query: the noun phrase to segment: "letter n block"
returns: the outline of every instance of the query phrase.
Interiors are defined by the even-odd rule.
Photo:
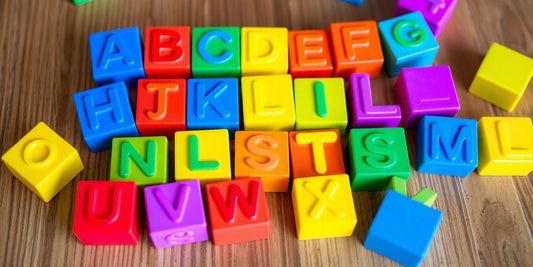
[[[256,177],[251,179],[243,179],[210,184],[206,186],[207,206],[209,213],[209,218],[211,229],[213,244],[219,246],[263,239],[268,239],[270,231],[270,222],[266,198],[261,181]]]
[[[288,73],[288,67],[289,63],[288,56],[288,32],[287,28],[279,27],[243,27],[241,30],[241,68],[242,76],[264,75],[277,74],[284,74]]]
[[[420,11],[432,32],[436,39],[442,31],[453,14],[456,5],[459,0],[414,0],[416,1],[408,0],[399,0],[397,3],[394,14],[394,16],[398,16],[416,11]]]
[[[328,77],[332,77],[333,66],[332,55],[330,49],[330,44],[327,30],[302,30],[300,31],[288,31],[289,59],[289,71],[293,78],[305,78]]]
[[[147,78],[189,78],[191,75],[191,56],[190,33],[191,31],[189,26],[181,26],[179,27],[145,27],[145,34],[144,66]]]
[[[240,47],[241,43],[240,32],[240,27],[194,27],[192,30],[192,52],[191,50],[192,73],[193,77],[197,78],[202,77],[230,77],[239,78],[241,73],[241,51]]]

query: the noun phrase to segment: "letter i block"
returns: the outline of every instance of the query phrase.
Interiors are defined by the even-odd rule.
[[[84,166],[76,149],[51,129],[45,123],[40,122],[2,156],[2,160],[10,172],[20,181],[44,201],[48,202],[68,183],[79,173],[83,170]]]
[[[352,190],[357,191],[385,190],[389,181],[391,176],[396,176],[407,180],[409,178],[411,171],[405,136],[405,130],[402,128],[367,128],[365,129],[352,129],[349,134],[348,145],[349,164]]]
[[[500,175],[527,176],[533,169],[533,128],[531,118],[527,117],[482,117],[478,123],[479,145],[479,164],[478,171],[479,175]]]
[[[79,181],[77,187],[77,191],[74,216],[73,233],[83,245],[137,245],[139,241],[138,216],[138,189],[134,182],[128,181],[123,182],[109,181]]]
[[[338,237],[351,236],[355,228],[357,222],[356,213],[348,176],[344,174],[327,176],[302,178],[294,180],[292,188],[292,199],[298,240]]]
[[[148,231],[153,243],[156,248],[165,248],[180,245],[204,241],[209,239],[205,212],[200,184],[198,180],[185,181],[166,184],[144,187],[144,193],[146,208],[146,215],[148,223]]]
[[[327,30],[303,30],[299,31],[288,31],[289,61],[289,71],[293,78],[299,78],[332,77],[333,65],[328,34]]]
[[[147,78],[189,78],[191,75],[191,61],[190,26],[181,26],[179,27],[145,27],[145,34],[144,66]]]
[[[127,28],[90,34],[89,39],[91,55],[92,71],[95,82],[100,86],[112,83],[120,82],[124,82],[129,89],[137,86],[137,80],[145,77],[143,66],[140,31],[137,27],[131,28]]]
[[[458,1],[456,0],[399,0],[396,6],[394,16],[398,16],[416,11],[420,11],[432,32],[436,39],[438,37],[449,20],[453,13],[456,5]]]
[[[391,77],[397,76],[402,68],[411,67],[420,67],[431,66],[439,50],[439,45],[436,40],[421,13],[417,11],[387,20],[378,23],[379,33],[383,47],[385,63],[385,68]]]
[[[192,73],[193,77],[230,77],[239,78],[241,73],[241,58],[240,47],[241,43],[240,36],[240,27],[196,27],[192,29],[192,52],[191,50]]]
[[[241,30],[241,66],[242,76],[280,74],[284,74],[288,73],[288,32],[287,28],[277,27],[243,27]]]
[[[84,91],[74,94],[74,99],[79,120],[84,139],[92,152],[99,152],[111,148],[113,137],[137,137],[139,136],[132,113],[127,89],[124,83],[120,82]]]
[[[235,137],[235,141],[234,145],[235,151],[234,171],[235,179],[242,179],[252,177],[260,177],[264,188],[265,192],[284,192],[288,191],[290,173],[289,154],[288,133],[284,131],[265,131],[261,132],[253,131],[237,131]]]
[[[270,231],[270,221],[267,204],[261,181],[256,177],[251,179],[243,179],[210,184],[206,186],[207,208],[208,208],[211,233],[214,245],[219,246],[256,240],[264,239],[268,239]]]

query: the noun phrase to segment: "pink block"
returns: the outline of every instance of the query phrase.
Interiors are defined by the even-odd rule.
[[[433,34],[437,38],[440,34],[449,20],[453,13],[458,0],[398,0],[395,10],[395,17],[398,16],[416,11],[420,11],[425,19]]]

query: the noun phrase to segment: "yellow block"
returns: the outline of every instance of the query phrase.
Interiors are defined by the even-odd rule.
[[[311,239],[350,236],[354,231],[357,221],[355,209],[348,175],[335,175],[293,179],[292,199],[296,224],[298,239]]]
[[[84,166],[76,149],[51,129],[45,123],[40,122],[2,156],[2,160],[13,175],[40,197],[43,201],[48,202],[68,183],[79,173],[83,170]]]
[[[530,80],[533,75],[533,59],[519,53],[497,43],[493,43],[490,47],[469,89],[470,93],[475,95],[508,111],[513,111],[527,87]]]
[[[479,147],[479,162],[478,171],[479,175],[506,175],[527,176],[533,169],[533,126],[530,118],[526,117],[482,117],[478,123]]]
[[[241,68],[242,76],[273,74],[284,74],[288,73],[288,33],[287,28],[261,27],[243,27],[241,30]]]
[[[249,131],[290,131],[294,129],[295,115],[294,100],[291,75],[286,74],[282,75],[274,75],[246,77],[241,77],[242,107],[244,130]]]

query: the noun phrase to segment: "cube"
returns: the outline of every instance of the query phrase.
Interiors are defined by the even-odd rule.
[[[147,78],[187,78],[191,77],[191,57],[190,26],[180,26],[178,27],[145,27],[145,34],[144,61],[144,66]]]
[[[398,0],[397,4],[395,9],[394,16],[398,16],[416,11],[420,11],[436,39],[440,35],[442,31],[453,14],[456,5],[458,1],[456,0]]]
[[[305,78],[328,77],[332,77],[333,66],[332,55],[330,49],[330,43],[327,30],[300,30],[298,31],[289,31],[288,34],[289,58],[289,72],[293,78]]]
[[[81,5],[89,2],[93,0],[73,0],[73,3],[76,5]]]
[[[263,75],[276,74],[284,74],[288,73],[288,32],[287,28],[281,27],[241,27],[241,76]]]
[[[239,78],[241,73],[241,52],[240,27],[194,27],[192,30],[191,51],[192,73],[193,77],[197,78],[208,77],[230,77]]]

